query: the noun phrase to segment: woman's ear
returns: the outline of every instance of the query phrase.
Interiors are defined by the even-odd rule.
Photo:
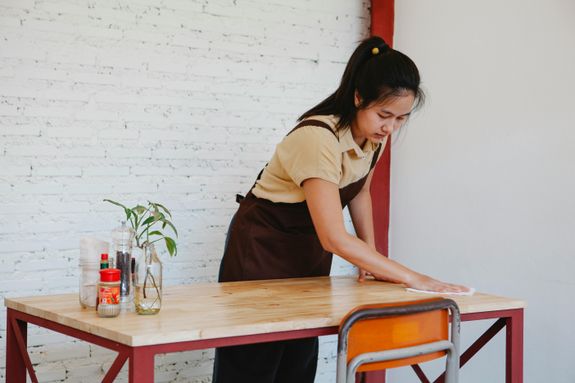
[[[354,95],[354,104],[357,109],[361,103],[361,97],[358,92],[359,91],[355,90]]]

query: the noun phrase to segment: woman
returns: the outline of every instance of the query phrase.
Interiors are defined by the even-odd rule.
[[[239,209],[231,223],[219,277],[219,281],[229,281],[322,276],[329,275],[333,252],[360,268],[360,281],[369,273],[376,279],[401,283],[413,288],[446,292],[463,292],[465,287],[444,283],[409,269],[377,252],[375,248],[370,187],[373,169],[391,134],[405,123],[411,113],[423,100],[418,69],[410,58],[389,47],[380,37],[372,37],[365,40],[356,48],[347,65],[339,87],[333,94],[300,117],[298,125],[285,137],[245,198],[241,200]],[[241,382],[281,383],[286,382],[314,382],[317,362],[318,339],[312,338],[216,349],[213,382],[218,383]],[[345,231],[342,209],[348,205],[357,237]]]

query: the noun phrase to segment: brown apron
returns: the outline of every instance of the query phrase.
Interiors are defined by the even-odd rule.
[[[251,191],[242,199],[228,234],[228,240],[221,265],[219,278],[219,282],[230,281],[272,279],[322,276],[329,276],[333,254],[323,249],[315,230],[306,202],[294,203],[275,203],[265,199],[257,198]],[[346,206],[361,190],[367,179],[367,175],[359,180],[339,190],[342,207]],[[305,120],[296,126],[289,134],[299,128],[310,125],[320,128],[325,128],[336,134],[326,123],[315,120]],[[370,167],[370,171],[375,166],[381,146],[375,151]]]

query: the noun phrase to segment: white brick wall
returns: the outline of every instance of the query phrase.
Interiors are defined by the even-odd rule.
[[[215,279],[229,219],[236,207],[234,194],[246,191],[280,139],[291,128],[297,116],[334,90],[355,43],[369,33],[369,1],[271,0],[133,0],[129,1],[31,0],[0,0],[0,293],[3,297],[77,291],[79,239],[86,234],[106,238],[122,217],[120,210],[101,201],[108,197],[131,204],[149,199],[160,201],[172,209],[180,233],[178,257],[171,259],[164,254],[167,285]],[[30,326],[29,350],[41,381],[98,382],[113,359],[113,352]],[[213,350],[157,356],[156,381],[206,382],[210,380]],[[333,382],[334,337],[327,337],[322,344],[318,382]],[[0,309],[0,380],[4,380],[6,311]]]

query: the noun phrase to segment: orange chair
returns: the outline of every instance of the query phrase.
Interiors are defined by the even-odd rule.
[[[359,306],[346,315],[340,324],[338,344],[337,371],[337,383],[355,383],[355,372],[371,371],[417,364],[439,358],[447,355],[445,383],[457,383],[459,367],[459,340],[460,316],[457,304],[451,299],[434,298],[430,299],[400,303]],[[449,336],[449,311],[451,315],[451,336]]]

